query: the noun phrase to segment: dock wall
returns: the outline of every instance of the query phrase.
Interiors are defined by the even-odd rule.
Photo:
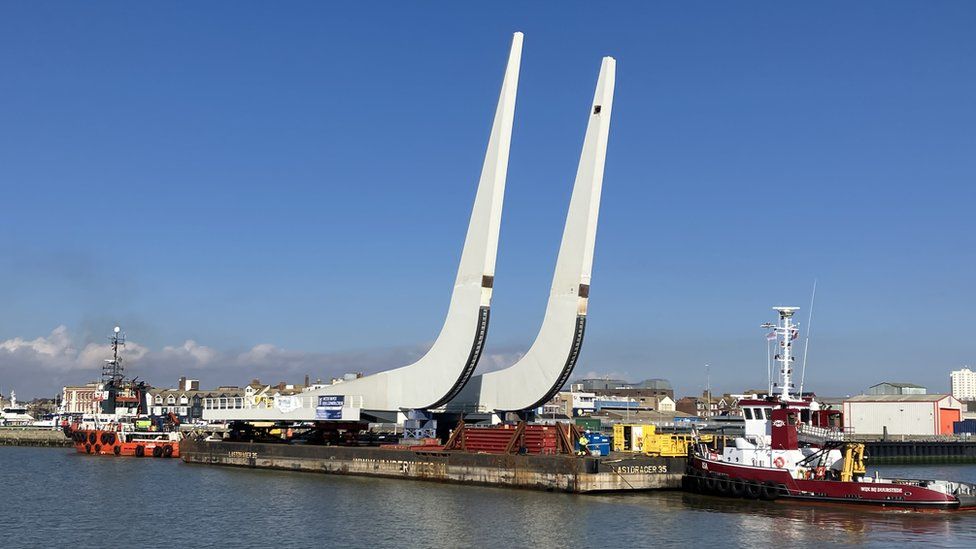
[[[30,446],[53,447],[70,447],[72,443],[61,430],[37,429],[18,427],[0,427],[0,446]]]
[[[976,463],[976,441],[873,441],[865,443],[869,465],[895,464],[940,464],[963,463]]]

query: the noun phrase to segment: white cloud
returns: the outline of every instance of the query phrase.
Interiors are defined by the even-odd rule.
[[[127,342],[123,353],[127,374],[158,386],[174,386],[179,376],[186,375],[201,379],[203,386],[242,385],[257,377],[269,383],[286,382],[301,382],[307,373],[313,379],[326,379],[349,372],[370,373],[410,363],[424,353],[422,349],[413,347],[378,349],[339,353],[317,353],[289,350],[264,342],[242,351],[222,351],[200,344],[193,340],[186,340],[180,345],[165,346],[156,351],[133,341]],[[111,356],[111,347],[106,343],[78,344],[65,326],[58,326],[49,335],[30,339],[16,337],[0,342],[0,386],[5,392],[14,389],[24,398],[58,393],[63,385],[87,383],[100,377],[102,363]]]

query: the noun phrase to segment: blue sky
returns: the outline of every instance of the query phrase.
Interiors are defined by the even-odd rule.
[[[850,394],[882,380],[912,381],[946,391],[949,370],[976,361],[971,325],[976,269],[973,206],[976,202],[976,6],[966,2],[634,3],[599,9],[585,3],[386,4],[214,2],[166,4],[48,2],[0,5],[0,281],[0,389],[40,395],[91,376],[90,362],[115,322],[126,327],[142,376],[165,386],[185,371],[211,385],[262,377],[322,377],[358,368],[374,371],[420,353],[437,333],[446,308],[512,32],[526,34],[487,353],[498,366],[528,348],[541,321],[600,57],[617,57],[617,83],[587,333],[578,372],[670,378],[680,395],[701,391],[707,361],[715,388],[736,391],[765,383],[763,323],[774,304],[808,305],[812,283],[819,280],[807,387],[826,394]]]

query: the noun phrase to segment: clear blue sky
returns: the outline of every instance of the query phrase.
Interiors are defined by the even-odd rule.
[[[48,395],[59,384],[91,377],[78,353],[122,322],[132,340],[147,348],[142,374],[165,385],[186,369],[209,385],[277,375],[323,377],[357,367],[374,370],[421,351],[436,335],[446,308],[512,31],[526,35],[487,353],[501,363],[528,347],[540,323],[601,55],[616,56],[619,68],[586,339],[578,371],[672,379],[680,395],[702,390],[705,362],[711,363],[713,388],[735,391],[766,382],[761,322],[772,319],[772,304],[807,306],[813,279],[820,279],[807,386],[823,394],[855,393],[881,380],[912,381],[945,391],[950,369],[976,362],[972,320],[976,266],[973,214],[976,195],[976,4],[888,2],[633,3],[601,8],[582,3],[224,3],[6,2],[0,8],[0,335],[9,352],[0,359],[0,389]],[[292,366],[255,365],[239,355],[267,343]],[[193,348],[188,339],[209,351],[195,371],[169,359]]]

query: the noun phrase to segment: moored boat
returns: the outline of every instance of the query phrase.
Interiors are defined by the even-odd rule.
[[[119,327],[115,327],[111,342],[113,357],[107,360],[103,369],[103,379],[96,396],[99,401],[99,413],[83,416],[79,421],[65,422],[62,427],[65,435],[71,439],[77,452],[90,455],[132,457],[151,457],[162,458],[179,457],[179,444],[181,437],[178,420],[173,413],[164,418],[157,418],[147,415],[145,399],[147,385],[125,379],[121,352],[124,346],[124,338]]]
[[[797,338],[798,328],[792,320],[796,307],[775,307],[779,314],[779,323],[771,326],[779,347],[775,359],[780,365],[779,381],[767,396],[739,400],[745,427],[744,435],[722,448],[711,448],[697,443],[689,461],[689,470],[682,483],[691,490],[728,496],[773,500],[788,499],[819,502],[872,505],[897,508],[947,510],[976,509],[976,485],[956,481],[889,478],[866,475],[864,445],[847,439],[843,431],[842,412],[821,407],[813,395],[794,394],[791,378],[793,364],[792,341]]]

